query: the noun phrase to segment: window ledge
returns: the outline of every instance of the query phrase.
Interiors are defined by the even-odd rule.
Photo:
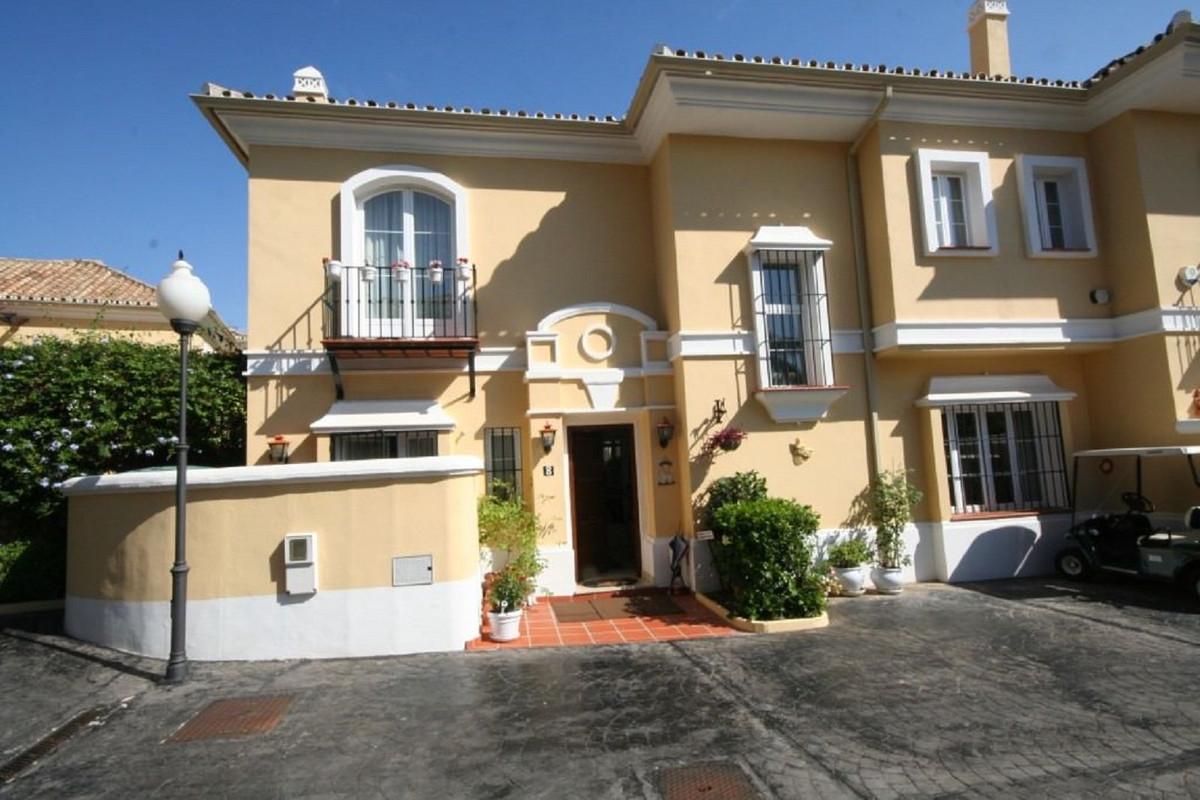
[[[797,387],[773,387],[756,391],[755,395],[767,410],[773,421],[779,423],[794,423],[815,421],[824,418],[832,405],[849,391],[849,386],[799,386]]]
[[[1058,509],[1049,508],[1040,510],[1022,511],[1001,511],[983,512],[957,513],[951,515],[949,521],[953,522],[1016,518],[1026,518],[1054,514],[1066,513],[1068,509]]]
[[[940,247],[935,250],[929,251],[926,254],[931,257],[991,257],[998,256],[998,248],[991,246],[983,246],[979,247]]]
[[[1098,257],[1098,253],[1096,249],[1092,248],[1066,248],[1062,249],[1040,249],[1029,251],[1029,258],[1040,259],[1090,259]]]

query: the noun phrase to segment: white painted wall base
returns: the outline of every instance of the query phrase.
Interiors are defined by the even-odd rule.
[[[198,600],[188,602],[188,656],[196,660],[261,660],[354,657],[462,650],[467,642],[479,636],[481,597],[479,581],[474,579],[417,586],[321,591],[305,598],[277,595]],[[73,637],[115,649],[165,659],[169,652],[170,624],[169,601],[141,602],[102,600],[67,595],[64,628]]]
[[[570,546],[562,545],[553,547],[539,547],[539,557],[545,560],[546,566],[538,579],[537,595],[574,595],[576,591],[574,550]],[[486,573],[503,569],[507,562],[506,552],[484,548],[481,555],[480,574],[481,581]]]
[[[936,568],[936,579],[951,583],[958,582],[1051,575],[1054,571],[1054,557],[1066,543],[1065,535],[1070,526],[1070,514],[1051,515],[939,523],[931,524]]]

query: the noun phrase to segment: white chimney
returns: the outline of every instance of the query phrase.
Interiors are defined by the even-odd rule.
[[[968,14],[968,29],[970,41],[970,68],[972,74],[1010,77],[1012,73],[1010,57],[1007,24],[1009,12],[1006,0],[975,0]]]
[[[298,98],[314,98],[326,101],[328,95],[325,80],[321,72],[312,66],[306,66],[293,73],[294,83],[292,91],[293,95]]]

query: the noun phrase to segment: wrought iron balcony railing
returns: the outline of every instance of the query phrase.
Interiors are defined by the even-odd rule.
[[[326,264],[326,285],[323,304],[324,339],[329,340],[365,339],[423,340],[473,340],[477,339],[475,290],[476,273],[473,265],[410,267],[400,264],[385,267],[345,265],[332,260]]]

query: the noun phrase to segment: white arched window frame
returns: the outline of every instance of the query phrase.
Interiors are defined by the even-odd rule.
[[[468,208],[466,190],[458,183],[440,173],[422,167],[405,165],[390,165],[368,169],[353,176],[342,184],[340,194],[340,262],[350,268],[365,266],[365,205],[370,199],[384,194],[406,190],[427,193],[449,204],[451,210],[452,238],[455,258],[468,257]],[[366,317],[367,304],[360,302],[364,292],[361,270],[349,269],[342,273],[344,308],[352,312],[340,314],[341,335],[353,337],[370,336],[376,324]],[[392,334],[407,337],[423,337],[443,335],[436,320],[415,319],[410,316],[389,320],[384,329]],[[453,280],[454,263],[444,264],[446,280],[453,281],[458,300],[463,303],[468,313],[474,314],[469,301],[470,283]],[[412,291],[411,284],[401,284],[401,310],[414,308],[407,293]],[[422,263],[413,267],[426,267]]]

